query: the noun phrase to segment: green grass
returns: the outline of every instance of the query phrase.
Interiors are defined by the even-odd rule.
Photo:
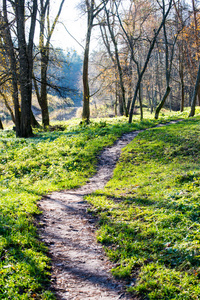
[[[149,299],[200,299],[200,293],[200,164],[200,118],[196,117],[177,124],[148,130],[141,133],[125,148],[112,178],[103,191],[97,191],[86,199],[93,205],[91,211],[99,217],[99,229],[97,233],[97,240],[104,244],[107,254],[115,264],[112,272],[116,277],[127,278],[129,291]]]
[[[48,291],[50,268],[50,263],[47,254],[47,249],[38,239],[37,233],[34,224],[35,216],[40,213],[37,206],[37,202],[43,195],[55,190],[69,189],[84,184],[91,175],[95,173],[96,157],[103,147],[110,145],[123,133],[133,130],[151,127],[159,122],[154,120],[134,121],[130,126],[125,118],[119,118],[117,119],[111,119],[97,120],[87,126],[79,125],[80,120],[76,120],[65,123],[65,131],[60,131],[48,132],[36,131],[34,138],[24,139],[15,138],[13,130],[0,131],[0,246],[0,299],[54,299],[52,293]],[[167,122],[170,118],[163,116],[160,122]],[[176,114],[172,118],[178,118],[181,116]],[[120,226],[129,226],[128,223],[122,225],[117,223]],[[119,267],[115,272],[121,272]],[[131,255],[132,265],[134,260]]]

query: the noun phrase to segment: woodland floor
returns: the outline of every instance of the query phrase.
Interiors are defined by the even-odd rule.
[[[135,138],[140,131],[135,131],[124,135],[111,147],[107,148],[100,154],[97,172],[89,181],[86,185],[74,190],[67,190],[53,193],[44,197],[39,204],[40,208],[43,212],[39,220],[39,232],[41,239],[45,242],[48,247],[52,265],[51,288],[59,300],[63,299],[70,300],[74,299],[79,300],[91,299],[92,300],[103,299],[108,300],[127,299],[137,299],[125,292],[125,282],[118,281],[114,279],[110,272],[112,265],[107,258],[101,245],[95,241],[95,237],[96,221],[92,215],[87,212],[89,205],[84,199],[84,196],[103,188],[111,177],[117,161],[118,161],[122,148]]]

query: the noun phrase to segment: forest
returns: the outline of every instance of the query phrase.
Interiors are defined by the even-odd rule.
[[[82,49],[82,54],[67,44],[67,35],[71,31],[63,24],[66,30],[66,48],[54,47],[52,41],[62,14],[67,8],[68,1],[34,0],[1,0],[0,6],[0,299],[70,300],[75,299],[113,299],[136,300],[177,299],[192,300],[200,298],[200,168],[199,164],[200,136],[200,14],[198,0],[78,0],[76,8],[85,21],[85,34],[81,43],[76,37],[72,37]]]

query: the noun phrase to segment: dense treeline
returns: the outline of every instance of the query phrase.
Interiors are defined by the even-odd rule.
[[[198,73],[199,57],[199,14],[197,2],[180,0],[147,0],[128,1],[120,0],[116,1],[108,0],[95,1],[84,0],[80,6],[87,16],[87,29],[83,61],[83,109],[82,118],[88,123],[90,118],[90,104],[92,99],[98,102],[104,98],[116,114],[129,116],[130,123],[136,107],[139,103],[141,119],[143,118],[143,106],[148,106],[155,114],[155,118],[159,117],[160,111],[164,105],[171,109],[183,111],[185,106],[191,106],[191,116],[195,114],[196,97],[200,101],[200,70]],[[81,62],[80,58],[75,52],[68,60],[61,50],[55,54],[51,47],[50,41],[64,4],[65,0],[60,1],[58,10],[50,23],[50,9],[52,5],[50,0],[35,0],[31,2],[23,0],[17,1],[3,0],[1,7],[0,24],[0,45],[1,53],[0,90],[1,98],[8,110],[16,127],[16,136],[27,137],[32,135],[32,126],[41,126],[36,120],[31,108],[31,101],[32,93],[35,92],[42,112],[42,123],[44,127],[49,126],[49,118],[47,94],[49,90],[62,96],[69,97],[80,106],[81,101],[78,92]],[[90,43],[94,25],[99,31],[99,49],[94,52],[90,61]],[[35,45],[37,21],[39,26],[39,44]],[[8,94],[12,94],[12,106],[8,100]],[[68,64],[71,60],[73,67],[69,68]]]
[[[164,105],[170,109],[183,111],[184,107],[191,105],[196,81],[199,61],[199,13],[197,2],[193,1],[127,1],[125,6],[124,1],[108,3],[104,13],[99,17],[100,30],[103,44],[100,50],[93,53],[92,59],[94,87],[94,92],[97,91],[95,102],[99,99],[108,99],[111,106],[115,106],[115,114],[125,114],[130,111],[131,105],[134,113],[134,107],[137,100],[140,107],[141,119],[143,115],[142,109],[144,105],[150,108],[151,112],[155,111],[155,117],[157,118],[161,109]],[[200,102],[199,87],[197,91],[198,105]]]

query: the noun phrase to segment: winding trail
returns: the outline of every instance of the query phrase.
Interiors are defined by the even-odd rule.
[[[135,299],[137,298],[127,294],[125,291],[124,283],[114,279],[110,272],[112,265],[107,258],[101,245],[96,242],[95,237],[95,220],[87,211],[89,204],[82,198],[98,189],[103,189],[105,185],[111,177],[116,164],[121,154],[121,149],[133,140],[142,130],[124,134],[113,146],[103,150],[99,157],[99,161],[97,173],[93,176],[87,184],[77,189],[58,192],[54,192],[44,197],[39,203],[39,205],[43,213],[40,217],[39,228],[39,233],[41,238],[48,246],[50,255],[52,262],[52,276],[51,285],[54,292],[59,300],[83,300],[87,299],[94,300],[101,300],[99,299],[112,300],[122,299],[124,300]]]

